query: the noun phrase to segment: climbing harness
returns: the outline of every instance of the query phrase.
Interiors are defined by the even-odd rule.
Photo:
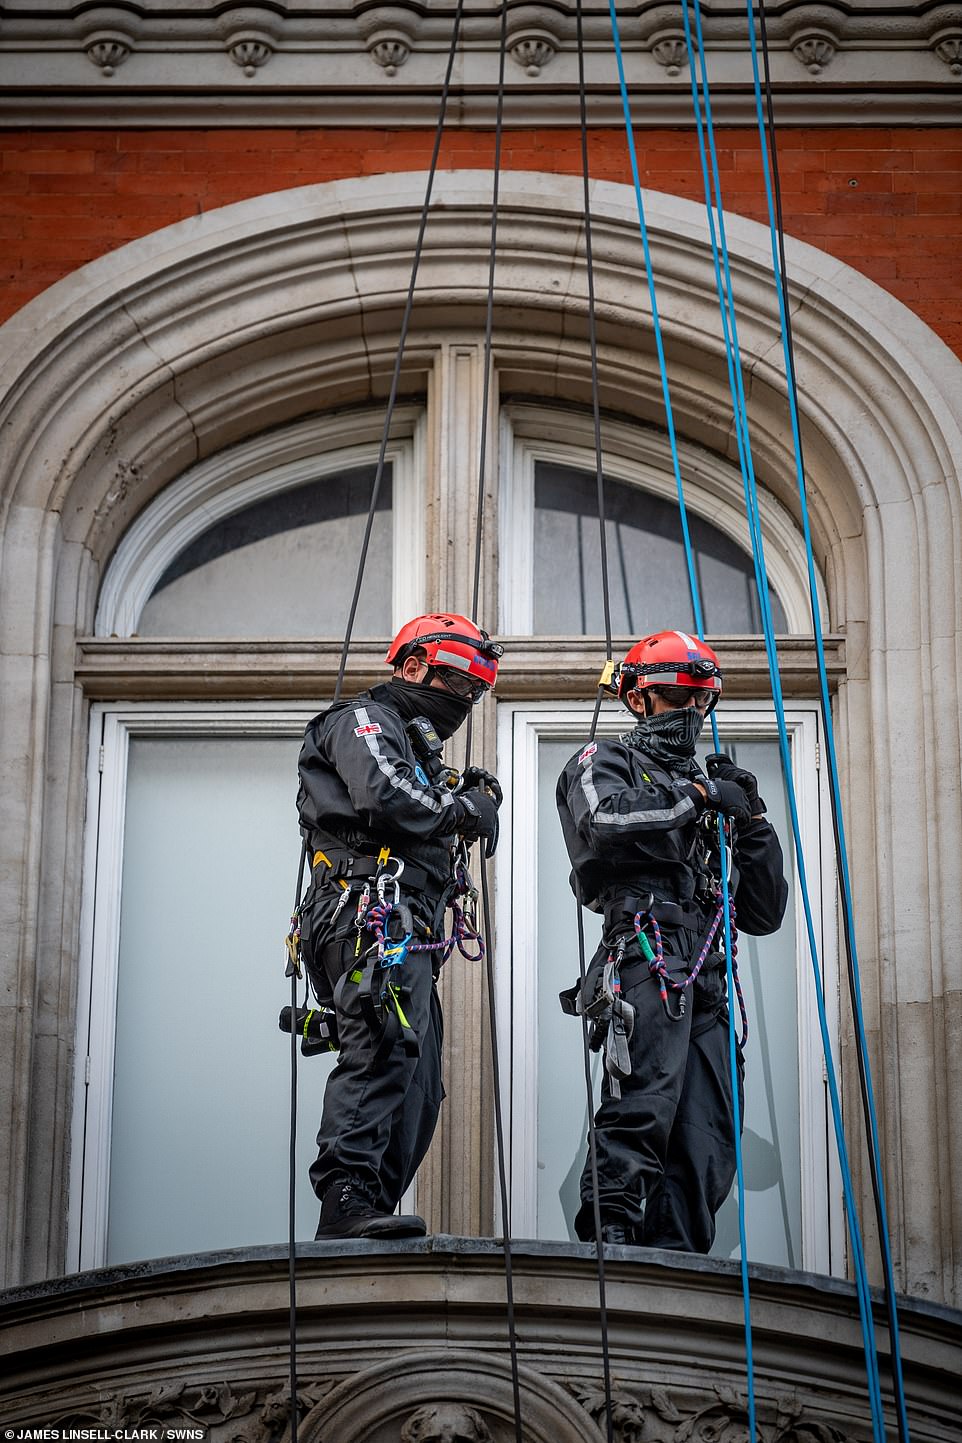
[[[653,978],[658,980],[660,997],[667,1016],[674,1020],[681,1020],[686,1010],[685,990],[692,986],[710,959],[713,966],[725,964],[725,951],[711,948],[719,929],[723,927],[726,911],[722,892],[719,888],[717,895],[717,907],[690,970],[682,979],[674,979],[666,965],[661,930],[653,910],[640,910],[634,916],[633,925],[637,942]],[[730,953],[741,1022],[741,1035],[737,1040],[739,1048],[743,1050],[747,1043],[749,1026],[743,992],[737,975],[737,932],[734,927],[735,905],[730,903],[728,911],[730,920]],[[673,1010],[669,997],[670,990],[678,994],[678,1011]],[[643,930],[650,924],[654,941],[654,948]]]

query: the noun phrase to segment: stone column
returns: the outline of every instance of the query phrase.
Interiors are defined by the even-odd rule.
[[[418,1205],[433,1230],[469,1235],[489,1233],[493,1226],[494,1183],[491,1064],[485,961],[470,962],[455,951],[442,973],[441,993],[445,1016],[445,1085],[447,1096],[437,1137],[419,1177]],[[428,606],[471,614],[474,582],[476,519],[483,391],[483,345],[451,338],[441,342],[429,384],[430,431],[427,447],[427,541],[434,560],[428,577]],[[480,624],[493,632],[496,626],[495,557],[493,490],[497,469],[497,432],[492,405],[488,428],[484,516],[482,528]],[[489,698],[477,708],[471,720],[471,761],[495,768],[495,703]],[[466,738],[462,732],[448,750],[456,764],[464,762]],[[474,880],[481,887],[479,848],[473,848],[471,862]],[[493,867],[488,863],[488,875],[493,888]]]

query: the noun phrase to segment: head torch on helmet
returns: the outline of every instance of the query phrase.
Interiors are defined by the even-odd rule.
[[[715,652],[701,640],[679,631],[664,631],[645,638],[631,648],[612,676],[611,690],[627,705],[628,692],[667,687],[711,691],[713,695],[706,711],[712,711],[722,692],[722,674]]]

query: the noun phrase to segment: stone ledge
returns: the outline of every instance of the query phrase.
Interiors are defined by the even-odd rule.
[[[337,672],[341,644],[336,641],[279,640],[225,642],[200,640],[84,638],[78,642],[76,676],[90,700],[219,699],[235,698],[312,699],[330,695]],[[543,637],[508,637],[496,694],[501,700],[592,698],[604,659],[604,641]],[[726,696],[768,695],[768,672],[762,639],[749,637],[713,639],[724,669]],[[784,637],[777,642],[785,696],[817,696],[817,676],[814,644],[806,637]],[[384,679],[383,660],[385,642],[361,639],[352,646],[346,695]],[[826,662],[832,689],[844,674],[844,640],[838,634],[826,637]],[[635,638],[623,637],[614,641],[614,656],[623,656]],[[559,660],[564,659],[564,675],[559,675]]]
[[[250,1443],[268,1443],[283,1433],[289,1368],[287,1249],[277,1246],[135,1263],[36,1283],[0,1294],[0,1353],[6,1360],[0,1419],[25,1424],[203,1422],[216,1443],[241,1435]],[[404,1422],[426,1407],[479,1413],[484,1427],[468,1437],[501,1443],[513,1437],[503,1252],[499,1240],[437,1236],[416,1242],[297,1245],[297,1357],[303,1443],[381,1443],[417,1435]],[[622,1417],[635,1420],[646,1443],[702,1435],[680,1432],[698,1418],[734,1429],[744,1422],[745,1392],[742,1304],[738,1264],[644,1249],[614,1248],[605,1251],[611,1369]],[[858,1443],[871,1437],[855,1290],[840,1280],[764,1267],[750,1267],[759,1438],[787,1443],[816,1437],[822,1443]],[[586,1443],[595,1438],[601,1374],[597,1269],[592,1246],[515,1240],[512,1250],[518,1357],[526,1440],[542,1443]],[[906,1298],[901,1303],[902,1342],[912,1434],[918,1443],[950,1443],[962,1426],[957,1380],[962,1361],[962,1314]]]

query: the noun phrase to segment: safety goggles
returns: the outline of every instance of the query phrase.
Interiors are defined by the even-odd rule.
[[[664,686],[651,687],[650,690],[660,696],[673,708],[682,708],[688,705],[689,699],[694,698],[694,704],[697,710],[704,713],[708,713],[719,693],[713,688],[694,688],[668,685]]]
[[[472,704],[478,704],[490,689],[490,684],[467,673],[453,668],[442,666],[429,668],[432,675],[437,676],[447,690],[462,700],[470,700]]]

